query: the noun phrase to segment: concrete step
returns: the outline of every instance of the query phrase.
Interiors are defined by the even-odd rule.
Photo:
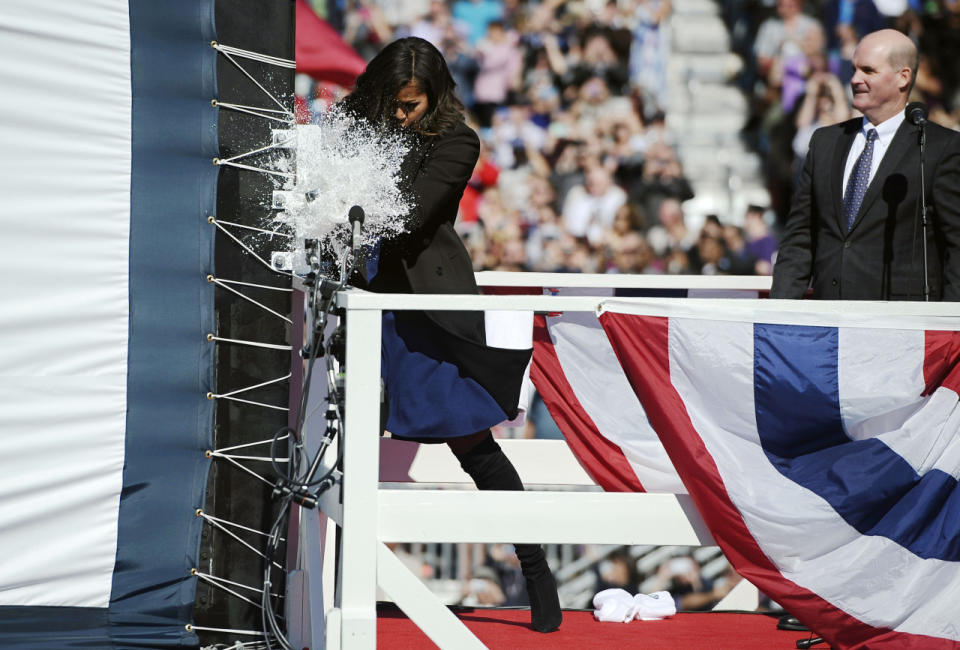
[[[713,0],[673,0],[672,5],[672,16],[699,15],[717,15],[719,12],[719,5]]]
[[[671,111],[679,111],[691,114],[725,112],[747,113],[748,108],[747,99],[738,88],[724,84],[714,83],[704,83],[697,81],[691,81],[685,84],[675,84],[669,87],[668,98],[670,102]]]
[[[672,52],[668,64],[667,74],[669,79],[685,83],[693,80],[704,83],[726,84],[734,78],[743,68],[743,61],[739,56],[733,53],[699,54],[694,53]]]
[[[671,111],[667,116],[667,125],[672,131],[685,137],[697,138],[700,143],[708,136],[713,136],[714,143],[726,142],[736,138],[744,125],[748,116],[744,113],[725,110],[712,113],[675,113]]]
[[[671,20],[671,48],[673,52],[709,54],[724,54],[730,51],[730,38],[724,22],[717,16],[695,14],[681,16]]]

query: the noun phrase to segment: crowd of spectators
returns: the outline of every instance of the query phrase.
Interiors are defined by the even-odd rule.
[[[736,81],[751,101],[745,136],[762,158],[771,206],[751,206],[747,214],[711,216],[697,232],[686,227],[682,203],[695,195],[676,151],[678,135],[667,129],[670,0],[312,0],[312,4],[366,60],[392,39],[412,35],[427,39],[443,51],[484,148],[462,205],[458,225],[478,270],[623,273],[769,274],[775,252],[774,232],[787,216],[793,182],[813,130],[853,116],[849,102],[852,52],[861,35],[886,26],[901,29],[918,43],[922,58],[914,98],[929,103],[933,120],[957,129],[960,120],[960,0],[717,0],[743,66]],[[312,92],[315,110],[335,99],[335,91],[319,83]]]
[[[773,251],[762,205],[751,211],[761,217],[750,229],[729,224],[744,222],[744,215],[717,215],[696,232],[686,228],[682,203],[695,195],[676,151],[677,136],[666,127],[670,0],[583,1],[444,0],[358,0],[338,10],[326,2],[321,10],[360,54],[368,59],[387,41],[412,34],[429,40],[444,53],[482,144],[480,159],[461,205],[458,226],[478,270],[616,273],[769,273]],[[311,100],[320,107],[332,101],[331,89],[318,85]]]

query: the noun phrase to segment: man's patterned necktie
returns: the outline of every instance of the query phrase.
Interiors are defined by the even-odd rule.
[[[851,228],[858,213],[869,183],[869,178],[875,140],[878,136],[876,129],[871,129],[866,132],[866,143],[863,151],[856,162],[849,177],[843,199],[843,206],[848,232]]]

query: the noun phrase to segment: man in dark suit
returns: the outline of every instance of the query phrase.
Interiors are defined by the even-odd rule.
[[[922,233],[919,215],[920,179],[919,128],[905,119],[905,106],[916,75],[918,56],[911,39],[894,30],[883,30],[864,36],[854,52],[853,105],[864,116],[817,130],[813,136],[783,235],[773,275],[772,298],[801,298],[812,283],[814,299],[920,300],[924,298]],[[926,124],[925,179],[928,221],[929,290],[931,300],[960,300],[960,134],[931,123]]]

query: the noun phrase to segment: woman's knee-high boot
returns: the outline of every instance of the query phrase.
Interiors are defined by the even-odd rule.
[[[540,632],[552,632],[558,628],[562,620],[562,614],[559,602],[556,583],[545,557],[542,547],[538,544],[515,544],[516,553],[520,562],[531,606],[532,628]],[[518,473],[492,436],[488,435],[478,444],[458,457],[462,469],[470,475],[479,490],[496,490],[523,491],[524,487]]]

